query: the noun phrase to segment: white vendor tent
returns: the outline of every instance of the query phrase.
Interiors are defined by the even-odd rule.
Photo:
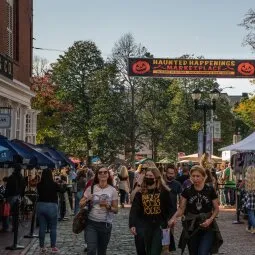
[[[199,162],[199,157],[197,153],[195,154],[193,154],[180,157],[178,158],[182,161],[183,160],[188,160],[196,162]],[[222,161],[222,158],[218,157],[214,155],[212,155],[211,158],[213,161],[218,162]]]
[[[253,133],[244,139],[239,142],[235,144],[230,145],[226,147],[220,148],[219,151],[237,151],[235,152],[243,151],[241,152],[250,151],[255,151],[255,132],[253,132]]]

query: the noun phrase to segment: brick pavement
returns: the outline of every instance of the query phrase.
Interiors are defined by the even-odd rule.
[[[0,235],[0,254],[3,255],[14,255],[19,254],[27,249],[24,249],[30,244],[31,240],[31,239],[24,238],[24,235],[28,235],[29,234],[31,222],[30,219],[25,220],[19,224],[18,243],[20,245],[24,246],[25,248],[21,250],[17,250],[13,251],[4,249],[8,246],[12,246],[13,244],[13,232],[7,232],[5,233],[1,232]]]
[[[246,255],[255,255],[255,235],[245,232],[245,224],[237,225],[231,224],[235,219],[235,212],[232,210],[222,210],[219,215],[218,222],[223,236],[224,242],[219,254],[239,255],[244,253]],[[128,218],[129,208],[120,209],[120,211],[114,221],[111,239],[108,249],[107,255],[131,255],[136,254],[134,244],[133,238],[130,234],[128,228]],[[59,224],[58,229],[57,245],[60,249],[62,254],[70,255],[87,254],[83,252],[83,234],[78,235],[74,235],[71,230],[71,221],[64,221]],[[39,253],[38,239],[33,239],[28,249],[21,252],[21,254],[31,255]],[[176,239],[178,240],[181,230],[179,223],[175,231]],[[46,240],[46,245],[50,244],[48,234]],[[180,255],[181,253],[179,250],[171,254]],[[16,253],[0,253],[1,254],[18,254]],[[189,253],[185,252],[184,254],[186,255]]]

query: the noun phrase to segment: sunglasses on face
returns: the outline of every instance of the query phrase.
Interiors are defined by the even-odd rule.
[[[99,175],[106,174],[109,172],[107,171],[99,171],[98,173]]]

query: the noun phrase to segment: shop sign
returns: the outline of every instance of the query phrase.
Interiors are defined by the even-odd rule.
[[[10,79],[13,79],[13,62],[4,56],[0,54],[0,74]]]
[[[214,78],[255,78],[255,60],[223,59],[181,59],[175,58],[171,59],[161,58],[155,58],[151,59],[147,58],[129,58],[129,68],[128,72],[129,76],[136,76],[159,77],[183,77]]]
[[[8,114],[0,113],[0,129],[5,128],[10,128],[11,126],[11,114]]]
[[[219,121],[214,121],[213,137],[214,142],[220,142],[221,140],[221,122]]]

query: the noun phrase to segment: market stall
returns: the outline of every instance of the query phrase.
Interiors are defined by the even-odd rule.
[[[194,161],[192,162],[197,162],[201,161],[199,160],[199,156],[196,152],[196,154],[187,155],[179,157],[180,161],[185,160]],[[216,163],[221,162],[222,160],[222,158],[220,157],[214,156],[216,155],[211,155],[211,159]]]

